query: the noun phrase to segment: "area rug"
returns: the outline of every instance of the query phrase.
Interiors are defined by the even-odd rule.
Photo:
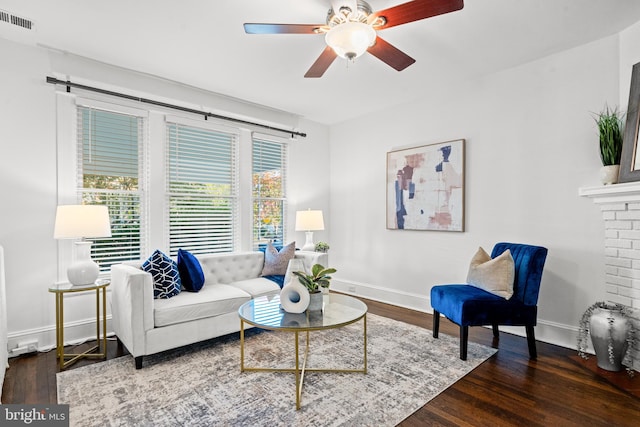
[[[74,426],[394,426],[495,353],[495,349],[469,342],[467,362],[459,360],[459,339],[442,334],[435,340],[430,330],[370,314],[367,318],[368,340],[368,373],[306,373],[300,410],[295,410],[295,379],[293,373],[253,372],[239,372],[239,335],[235,334],[145,358],[144,368],[136,370],[131,355],[63,372],[57,374],[58,403],[70,404],[70,424]],[[357,369],[362,366],[363,352],[362,321],[343,328],[311,333],[308,367]],[[246,366],[279,367],[292,367],[294,362],[294,346],[293,333],[254,330],[246,333]]]

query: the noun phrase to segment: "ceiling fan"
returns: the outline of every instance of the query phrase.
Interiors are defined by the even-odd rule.
[[[396,70],[401,71],[415,62],[415,60],[378,36],[376,31],[463,9],[463,0],[414,0],[379,11],[373,12],[369,4],[362,0],[332,0],[325,24],[287,24],[245,23],[244,27],[246,34],[324,34],[327,46],[303,77],[310,78],[321,77],[338,55],[352,61],[367,51]]]

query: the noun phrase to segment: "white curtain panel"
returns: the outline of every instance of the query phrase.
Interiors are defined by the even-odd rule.
[[[7,324],[6,301],[5,279],[4,264],[4,251],[2,246],[0,246],[0,399],[2,395],[2,386],[4,381],[6,368],[8,367],[8,337]]]

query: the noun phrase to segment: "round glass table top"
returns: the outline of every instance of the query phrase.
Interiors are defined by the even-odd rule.
[[[74,285],[67,282],[57,283],[49,286],[49,292],[55,293],[78,292],[105,288],[105,287],[110,285],[110,281],[105,279],[99,279],[94,283],[83,285]]]
[[[343,326],[354,322],[364,317],[368,308],[364,302],[350,296],[338,294],[323,295],[323,310],[318,312],[288,313],[281,308],[279,294],[276,295],[258,297],[242,305],[238,311],[240,318],[248,323],[261,328],[273,330],[299,330],[303,331],[329,329]]]

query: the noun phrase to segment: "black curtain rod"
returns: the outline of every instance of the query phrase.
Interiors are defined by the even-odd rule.
[[[212,113],[171,104],[121,93],[98,88],[62,80],[52,77],[47,76],[46,81],[51,84],[58,84],[67,86],[67,92],[70,92],[70,88],[72,87],[95,92],[112,96],[123,98],[140,102],[173,109],[204,116],[206,121],[209,117],[263,128],[284,133],[289,134],[293,137],[295,136],[306,137],[306,133],[299,132],[270,126],[245,120],[220,115]]]

